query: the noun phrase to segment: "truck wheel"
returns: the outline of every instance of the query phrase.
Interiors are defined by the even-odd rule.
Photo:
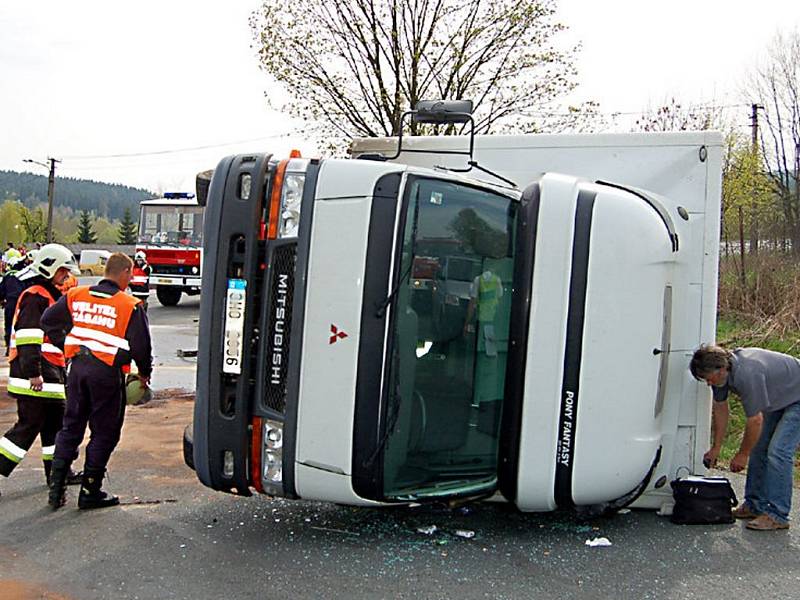
[[[182,293],[180,288],[158,286],[156,289],[156,294],[157,298],[162,305],[170,307],[175,306],[179,303]]]

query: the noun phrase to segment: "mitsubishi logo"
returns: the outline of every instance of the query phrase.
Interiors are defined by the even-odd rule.
[[[331,335],[329,339],[329,344],[333,344],[339,339],[345,339],[349,335],[343,331],[339,330],[336,325],[332,324],[331,323],[330,328]]]

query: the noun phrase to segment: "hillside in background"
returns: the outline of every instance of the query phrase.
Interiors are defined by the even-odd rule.
[[[79,179],[57,177],[55,187],[55,206],[70,208],[76,212],[87,210],[100,217],[104,217],[109,220],[117,220],[122,218],[125,208],[129,208],[135,219],[138,215],[138,206],[141,201],[156,196],[148,190],[134,188],[117,184],[111,184]],[[30,208],[47,201],[48,176],[0,170],[0,202],[6,199],[20,200],[24,205]]]

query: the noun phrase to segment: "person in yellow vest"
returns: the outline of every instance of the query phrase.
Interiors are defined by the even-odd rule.
[[[107,259],[103,279],[96,285],[74,287],[44,313],[41,321],[43,330],[64,353],[70,364],[67,376],[66,403],[63,425],[56,438],[50,490],[48,502],[54,511],[66,503],[66,481],[70,466],[76,457],[88,423],[91,437],[85,451],[84,470],[78,502],[79,509],[102,508],[119,504],[119,499],[102,491],[102,484],[110,457],[120,438],[126,405],[125,392],[125,375],[130,369],[131,360],[136,362],[141,386],[148,387],[152,368],[152,355],[148,319],[140,300],[125,293],[132,276],[133,262],[124,253],[114,253]]]
[[[37,436],[41,437],[45,475],[49,483],[57,431],[61,428],[65,402],[65,358],[62,350],[55,346],[42,329],[40,323],[42,314],[60,298],[61,294],[57,287],[72,273],[80,273],[70,250],[58,244],[48,244],[41,249],[33,263],[16,275],[24,287],[18,298],[13,318],[9,349],[10,368],[7,391],[17,400],[18,420],[0,439],[0,475],[8,477],[25,456]]]

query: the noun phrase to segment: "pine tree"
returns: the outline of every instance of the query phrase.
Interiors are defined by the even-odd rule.
[[[80,212],[80,219],[78,227],[78,242],[84,244],[95,244],[97,237],[95,233],[92,229],[92,224],[93,218],[89,211],[85,210]]]
[[[137,224],[132,220],[130,208],[125,207],[123,217],[118,230],[118,243],[122,245],[131,245],[136,243],[138,230]]]

